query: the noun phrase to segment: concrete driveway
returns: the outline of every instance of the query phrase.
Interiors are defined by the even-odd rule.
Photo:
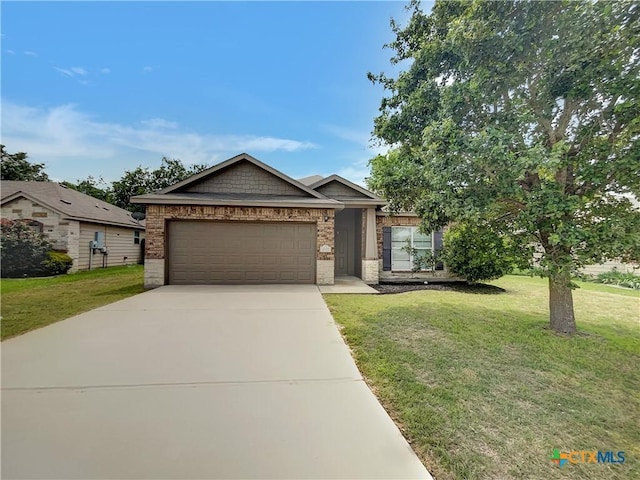
[[[2,343],[2,478],[101,478],[120,479],[155,478],[431,478],[361,377],[316,286],[167,286],[132,297]]]

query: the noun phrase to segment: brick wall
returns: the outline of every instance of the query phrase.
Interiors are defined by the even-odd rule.
[[[1,209],[1,217],[9,220],[26,219],[36,220],[42,224],[42,233],[54,243],[54,249],[62,251],[66,251],[74,261],[71,270],[72,272],[78,270],[79,262],[79,222],[71,220],[65,220],[62,215],[50,209],[28,199],[24,198],[20,198],[3,205]]]
[[[334,260],[334,209],[282,208],[203,206],[148,205],[146,212],[146,259],[165,259],[165,229],[167,221],[174,220],[212,220],[235,221],[275,221],[317,223],[317,245],[316,260]],[[321,248],[324,244],[331,247],[330,252],[322,252]]]
[[[67,250],[67,242],[69,221],[63,219],[63,217],[58,213],[37,203],[25,198],[19,198],[2,206],[2,217],[12,220],[21,219],[30,219],[42,223],[42,231],[50,240],[54,242],[54,248],[61,250]]]

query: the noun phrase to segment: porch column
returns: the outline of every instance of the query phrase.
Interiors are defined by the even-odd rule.
[[[373,284],[377,284],[379,281],[379,267],[377,243],[376,218],[375,207],[366,208],[365,239],[365,248],[364,257],[362,261],[362,278],[366,283]]]
[[[377,246],[376,225],[376,221],[375,208],[367,208],[366,214],[365,253],[364,259],[369,260],[378,260]]]

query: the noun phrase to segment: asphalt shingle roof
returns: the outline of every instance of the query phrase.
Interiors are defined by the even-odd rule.
[[[63,186],[55,182],[15,181],[1,181],[0,188],[1,203],[5,203],[5,199],[21,192],[41,204],[59,212],[70,219],[109,224],[134,228],[145,228],[132,218],[130,212],[116,206],[69,188]]]

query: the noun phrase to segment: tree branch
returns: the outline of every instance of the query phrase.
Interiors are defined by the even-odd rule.
[[[549,139],[550,146],[553,146],[556,142],[555,133],[552,126],[551,122],[543,113],[537,97],[537,85],[535,79],[530,79],[528,82],[529,91],[530,95],[529,94],[530,105],[533,111],[538,118],[538,122],[545,130]]]

